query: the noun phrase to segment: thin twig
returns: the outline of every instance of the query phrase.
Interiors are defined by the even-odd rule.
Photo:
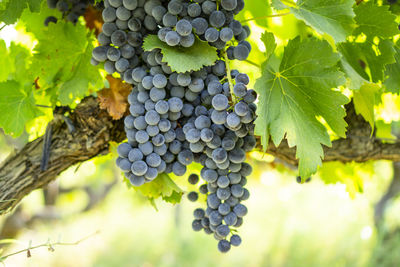
[[[28,248],[21,250],[2,256],[0,256],[0,262],[3,261],[11,256],[12,256],[23,253],[39,248],[44,247],[48,247],[50,251],[51,250],[54,250],[54,247],[57,246],[73,246],[77,245],[86,240],[90,238],[95,235],[99,234],[100,231],[99,230],[85,237],[74,242],[56,242],[52,243],[48,241],[45,243],[35,246],[29,246]]]
[[[285,16],[291,14],[290,12],[285,12],[287,13],[283,13],[277,14],[269,15],[257,17],[252,18],[240,21],[241,23],[245,23],[245,22],[257,20],[270,18],[277,17]]]
[[[54,109],[52,108],[54,107],[44,105],[36,104],[37,107],[48,108]]]

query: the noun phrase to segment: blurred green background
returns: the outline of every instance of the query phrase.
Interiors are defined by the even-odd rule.
[[[22,249],[51,241],[74,242],[87,236],[92,235],[77,245],[67,246],[55,246],[55,251],[51,252],[45,247],[30,251],[32,256],[28,258],[26,252],[5,259],[6,266],[96,266],[100,267],[117,266],[264,266],[400,266],[400,235],[398,231],[400,219],[400,202],[394,197],[388,202],[385,215],[379,222],[380,227],[376,228],[373,220],[375,203],[385,194],[393,176],[392,162],[376,162],[368,165],[376,171],[366,172],[362,175],[364,194],[356,193],[352,199],[344,184],[325,185],[316,175],[310,183],[298,184],[294,175],[269,159],[253,155],[251,161],[256,170],[248,185],[251,195],[247,203],[249,213],[239,231],[244,240],[242,246],[231,250],[228,254],[220,254],[217,249],[217,243],[212,236],[191,231],[192,210],[205,203],[190,203],[185,196],[181,204],[173,206],[156,201],[158,211],[144,198],[121,182],[123,178],[115,169],[113,156],[105,156],[71,168],[46,190],[38,190],[24,199],[18,209],[7,217],[1,217],[1,238],[11,238],[18,240],[4,248],[3,255]],[[0,161],[10,152],[17,142],[2,135],[1,140]]]

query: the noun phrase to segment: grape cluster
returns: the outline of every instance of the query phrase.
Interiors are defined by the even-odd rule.
[[[174,72],[163,59],[162,50],[142,51],[143,37],[149,34],[159,34],[166,29],[166,20],[175,18],[177,25],[165,35],[174,32],[181,34],[185,26],[180,26],[188,15],[193,19],[186,18],[190,25],[190,36],[207,39],[205,33],[207,29],[220,29],[218,33],[219,39],[224,28],[229,28],[234,21],[233,16],[243,8],[243,0],[217,1],[222,6],[217,10],[215,1],[201,1],[121,0],[105,0],[102,14],[104,21],[103,30],[98,37],[100,45],[93,50],[91,63],[96,65],[104,61],[104,69],[111,74],[117,72],[126,83],[132,84],[133,89],[128,98],[130,114],[123,119],[128,140],[117,147],[118,154],[117,165],[134,186],[139,186],[152,181],[161,173],[172,173],[177,176],[185,175],[189,164],[196,162],[202,165],[201,178],[206,182],[199,187],[199,193],[207,195],[207,209],[196,209],[193,229],[199,231],[203,229],[208,234],[212,234],[219,241],[218,247],[221,252],[227,252],[231,245],[238,246],[242,240],[235,234],[230,236],[233,227],[240,227],[248,210],[241,202],[249,198],[249,191],[244,187],[252,170],[251,166],[245,162],[246,153],[255,147],[254,126],[256,106],[254,102],[257,96],[254,90],[247,88],[249,77],[245,74],[234,70],[227,72],[229,68],[222,59],[218,60],[211,66],[206,66],[199,70],[182,73]],[[239,58],[229,53],[238,47],[246,47],[247,55],[251,48],[244,39],[248,36],[248,30],[240,25],[240,34],[232,34],[239,43],[236,47],[225,49],[226,42],[218,48],[221,56],[226,52],[229,58]],[[224,23],[215,26],[213,12],[219,10],[225,15]],[[195,26],[197,19],[205,19],[207,28],[201,35]],[[190,192],[187,197],[194,202],[200,197],[197,192]],[[189,183],[196,184],[200,179],[195,175],[189,175]],[[201,8],[197,14],[192,13],[193,5],[200,7],[201,3]],[[209,43],[215,45],[217,41]]]
[[[233,70],[231,74],[235,81],[233,91],[234,95],[242,99],[233,106],[229,106],[229,99],[232,98],[228,82],[222,83],[218,80],[212,80],[208,82],[206,94],[210,99],[203,102],[202,108],[203,112],[194,113],[194,124],[188,123],[184,127],[187,140],[198,142],[204,146],[203,153],[198,156],[197,160],[203,167],[200,173],[202,178],[206,183],[200,186],[199,193],[207,195],[207,209],[198,208],[194,212],[194,220],[192,224],[193,230],[198,231],[204,230],[208,234],[212,234],[219,241],[218,248],[222,253],[230,250],[231,245],[238,246],[241,242],[240,236],[236,234],[231,235],[229,242],[227,239],[233,228],[241,226],[243,222],[243,218],[247,213],[247,208],[241,202],[249,198],[249,191],[244,187],[247,182],[247,178],[252,172],[251,166],[244,162],[246,158],[246,153],[254,149],[256,142],[254,135],[254,123],[256,106],[254,102],[257,96],[254,90],[246,90],[249,79],[247,75]],[[197,200],[189,196],[191,201]],[[188,180],[193,179],[190,175]]]
[[[62,12],[64,17],[69,21],[73,23],[77,22],[80,16],[82,16],[85,12],[89,4],[93,4],[95,2],[92,0],[47,0],[47,4],[49,8],[53,9],[57,9],[61,12]],[[50,22],[56,23],[58,19],[53,16],[48,16],[50,17],[47,17],[44,23],[47,27]]]

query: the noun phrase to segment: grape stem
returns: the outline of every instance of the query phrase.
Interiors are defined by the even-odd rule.
[[[233,88],[233,83],[232,79],[231,72],[229,64],[229,59],[225,50],[223,52],[223,57],[224,55],[226,69],[228,81],[231,94],[232,98],[232,102],[235,104],[237,102],[237,98],[234,93]]]
[[[265,19],[274,17],[278,17],[285,16],[291,14],[291,12],[285,12],[287,13],[282,13],[278,14],[268,15],[259,17],[249,18],[251,19],[242,20],[241,23],[244,23],[250,21]]]

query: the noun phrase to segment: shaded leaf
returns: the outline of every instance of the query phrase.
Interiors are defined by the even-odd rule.
[[[356,6],[354,10],[356,15],[355,20],[357,22],[358,26],[355,31],[355,34],[363,33],[370,37],[378,36],[384,38],[388,38],[392,36],[400,33],[396,21],[396,16],[391,13],[388,6],[379,6],[371,1],[362,3]]]
[[[400,90],[400,49],[399,42],[395,45],[394,50],[395,48],[395,53],[394,57],[395,59],[395,63],[386,66],[386,70],[385,74],[387,78],[386,79],[384,83],[384,84],[388,91],[399,94]]]
[[[394,63],[395,61],[394,55],[395,51],[393,47],[393,42],[389,40],[380,40],[378,45],[369,42],[357,43],[346,42],[338,45],[338,51],[342,54],[341,63],[342,68],[349,78],[350,80],[349,89],[358,89],[366,82],[370,82],[377,83],[384,80],[384,73],[386,65]],[[368,67],[369,72],[366,71]]]
[[[25,9],[29,7],[30,12],[40,12],[41,0],[9,0],[4,7],[4,10],[0,10],[0,21],[2,21],[6,24],[12,24],[16,22],[20,17],[22,13]]]

